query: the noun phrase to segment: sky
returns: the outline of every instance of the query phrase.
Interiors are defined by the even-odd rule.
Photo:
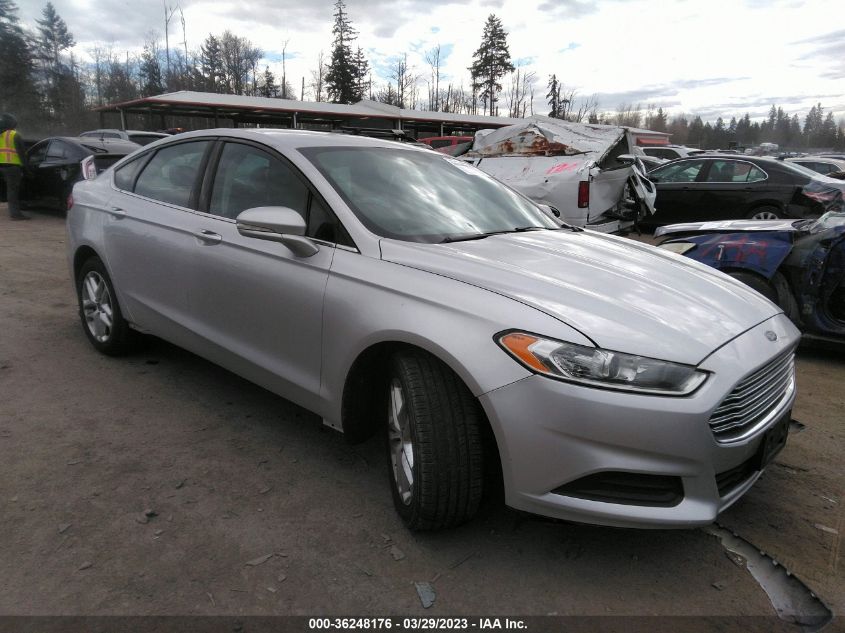
[[[700,115],[705,121],[749,113],[752,118],[765,118],[772,103],[802,117],[818,101],[839,120],[845,117],[845,29],[836,3],[827,0],[419,0],[345,0],[348,14],[374,71],[374,83],[384,83],[395,60],[408,53],[408,65],[420,78],[420,94],[427,94],[426,80],[431,75],[424,54],[435,46],[441,45],[441,83],[469,86],[469,67],[488,15],[496,14],[504,25],[513,62],[536,72],[535,113],[548,113],[546,82],[552,73],[580,98],[596,95],[600,111],[614,111],[622,103],[658,106],[673,114]],[[97,44],[110,44],[118,51],[139,51],[150,31],[164,32],[164,4],[183,8],[189,50],[196,49],[207,35],[228,29],[251,40],[265,52],[265,63],[280,77],[282,49],[286,41],[287,80],[299,91],[302,77],[309,81],[320,50],[330,59],[333,0],[52,0],[78,42],[73,52],[83,57]],[[22,20],[33,25],[45,3],[34,0],[19,0]],[[183,39],[178,14],[170,26],[171,47]]]

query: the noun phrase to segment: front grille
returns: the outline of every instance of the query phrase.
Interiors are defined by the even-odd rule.
[[[606,471],[586,476],[552,490],[556,494],[589,500],[610,503],[641,506],[670,507],[678,505],[683,499],[684,493],[681,477],[631,473],[614,471]]]
[[[723,401],[710,417],[709,425],[718,442],[729,442],[741,439],[749,435],[785,399],[794,391],[794,352],[790,350],[743,379]]]

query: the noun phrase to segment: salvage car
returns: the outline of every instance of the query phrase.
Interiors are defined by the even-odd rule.
[[[646,175],[647,169],[636,154],[635,135],[633,129],[617,126],[574,123],[542,116],[534,116],[521,123],[476,134],[471,150],[460,157],[537,202],[553,208],[570,224],[603,232],[619,232],[631,227],[654,212],[655,189]]]
[[[657,190],[656,212],[644,221],[656,224],[734,219],[753,219],[766,220],[786,218],[802,219],[806,216],[819,216],[824,210],[824,198],[837,196],[843,190],[843,182],[826,177],[802,166],[771,158],[727,155],[707,155],[672,161],[648,173]]]
[[[828,205],[832,209],[816,220],[778,221],[734,221],[681,224],[662,227],[654,234],[658,237],[670,236],[661,247],[718,269],[745,283],[781,307],[785,313],[808,337],[845,341],[845,211],[841,197]]]
[[[521,510],[564,519],[619,526],[680,527],[707,524],[745,493],[784,444],[795,393],[793,353],[800,333],[776,306],[745,286],[710,268],[645,245],[559,223],[530,200],[465,162],[420,148],[379,139],[294,130],[223,129],[192,132],[138,151],[95,179],[77,184],[68,218],[68,254],[83,332],[95,349],[110,356],[130,351],[139,332],[152,334],[183,347],[313,411],[353,442],[382,435],[393,503],[409,529],[447,528],[473,518],[484,492],[503,486],[506,504]]]
[[[140,147],[135,143],[117,140],[102,140],[90,138],[58,137],[50,137],[35,144],[27,151],[24,161],[24,175],[21,183],[20,198],[22,206],[30,208],[49,208],[63,211],[67,209],[68,199],[75,183],[86,178],[92,178],[98,173]]]

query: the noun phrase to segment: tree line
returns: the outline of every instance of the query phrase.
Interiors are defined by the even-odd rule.
[[[790,148],[845,148],[845,125],[817,103],[803,119],[774,105],[765,121],[751,121],[749,114],[704,122],[700,116],[682,114],[668,115],[661,107],[621,104],[614,111],[602,110],[595,95],[583,97],[553,74],[548,77],[545,90],[536,72],[511,57],[505,28],[496,14],[489,15],[468,68],[468,83],[450,81],[442,72],[444,58],[439,44],[424,54],[426,68],[416,68],[405,54],[392,58],[386,79],[375,79],[344,0],[334,0],[332,39],[328,55],[321,50],[308,76],[296,81],[287,75],[287,41],[282,42],[281,74],[274,73],[265,62],[265,51],[248,39],[228,30],[207,36],[196,50],[188,49],[185,17],[179,5],[164,6],[164,41],[157,31],[148,32],[139,53],[115,50],[113,46],[97,44],[86,51],[88,59],[80,61],[72,52],[76,44],[72,31],[49,1],[33,28],[21,24],[15,0],[0,0],[0,109],[16,113],[25,128],[42,133],[67,133],[97,124],[91,107],[181,90],[332,102],[350,104],[365,98],[403,108],[519,118],[535,114],[535,105],[542,104],[537,113],[576,122],[627,125],[672,133],[672,142],[715,149],[771,142]]]

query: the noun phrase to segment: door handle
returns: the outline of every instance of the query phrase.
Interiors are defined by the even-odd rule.
[[[107,210],[109,214],[118,219],[125,218],[127,214],[125,210],[121,208],[117,207],[111,207]]]
[[[214,232],[207,230],[203,230],[193,233],[198,239],[207,244],[217,244],[222,242],[222,236]]]

